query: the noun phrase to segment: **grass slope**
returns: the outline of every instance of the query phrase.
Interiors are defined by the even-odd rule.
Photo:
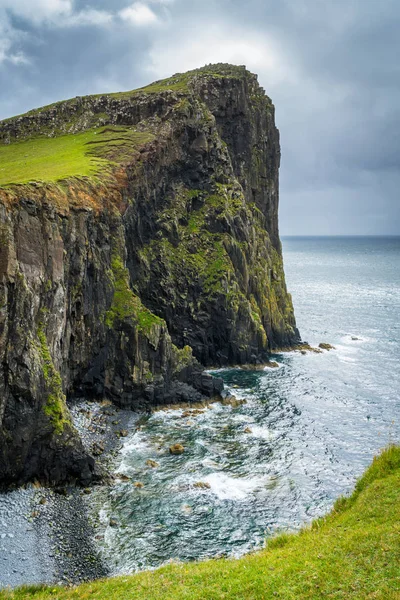
[[[150,133],[136,132],[130,128],[114,126],[100,127],[93,127],[83,132],[64,135],[53,126],[47,124],[33,133],[29,128],[22,137],[25,141],[14,141],[4,144],[0,135],[0,188],[37,182],[52,183],[60,182],[76,177],[96,178],[101,173],[107,175],[113,167],[126,161],[132,156],[132,150],[154,138]],[[140,95],[152,95],[168,91],[185,94],[189,92],[189,82],[197,77],[211,77],[221,79],[244,79],[247,75],[245,68],[226,64],[215,64],[184,73],[179,73],[169,78],[155,82],[142,88],[125,92],[106,94],[98,94],[87,99],[106,96],[118,100],[128,100]],[[24,117],[34,117],[52,109],[62,111],[66,108],[76,108],[82,99],[75,98],[28,111],[26,114],[0,121],[0,134],[2,125]],[[78,111],[70,122],[65,122],[69,127],[62,131],[73,130],[74,121],[80,113]]]
[[[55,182],[64,180],[73,177],[91,177],[103,171],[107,171],[114,165],[124,162],[139,147],[152,138],[150,134],[136,132],[129,128],[116,126],[108,126],[99,128],[90,129],[82,133],[66,135],[52,138],[40,137],[6,145],[0,145],[0,187],[6,187],[12,184],[22,184],[36,181]]]
[[[215,560],[199,563],[170,565],[159,570],[100,581],[70,589],[47,587],[26,587],[18,590],[0,592],[0,600],[19,600],[23,598],[43,599],[154,600],[168,599],[179,600],[263,600],[280,598],[286,600],[321,599],[400,600],[400,448],[392,446],[377,457],[357,485],[352,497],[339,499],[330,515],[313,523],[312,527],[292,535],[282,535],[271,540],[266,549],[237,560]]]

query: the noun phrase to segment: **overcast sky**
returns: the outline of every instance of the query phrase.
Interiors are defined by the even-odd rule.
[[[282,149],[280,223],[281,234],[400,234],[400,0],[142,0],[0,0],[0,119],[46,104],[78,95],[133,89],[157,79],[213,62],[244,64],[259,75],[259,81],[275,104]]]

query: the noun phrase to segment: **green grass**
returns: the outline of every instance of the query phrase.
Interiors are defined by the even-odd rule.
[[[47,399],[43,409],[45,413],[50,419],[56,433],[60,434],[64,431],[64,426],[71,423],[66,404],[66,399],[62,389],[62,384],[61,377],[54,365],[50,352],[45,331],[40,323],[37,334],[39,342],[38,347],[42,365],[43,375],[46,386]]]
[[[129,161],[140,146],[153,139],[150,134],[135,131],[129,128],[114,126],[108,126],[89,130],[76,134],[64,135],[52,138],[42,137],[0,146],[0,186],[6,187],[12,184],[23,184],[37,181],[48,182],[58,182],[74,177],[90,177],[105,171],[109,171],[116,165]]]
[[[52,587],[28,587],[0,593],[0,600],[19,600],[23,598],[68,600],[77,599],[118,600],[266,600],[270,599],[297,600],[313,599],[352,600],[400,600],[400,448],[393,446],[384,451],[374,462],[359,482],[353,495],[348,499],[338,501],[330,515],[317,521],[310,527],[297,534],[280,536],[270,541],[266,549],[237,560],[214,560],[198,563],[169,565],[158,570],[85,584],[71,589]]]
[[[114,287],[114,292],[112,304],[105,316],[105,323],[107,327],[112,328],[121,321],[128,319],[134,322],[137,326],[139,331],[145,334],[151,334],[153,325],[165,325],[164,320],[155,315],[143,305],[139,297],[133,293],[130,287],[129,280],[129,271],[123,264],[122,260],[118,255],[114,255],[111,266],[112,280]]]

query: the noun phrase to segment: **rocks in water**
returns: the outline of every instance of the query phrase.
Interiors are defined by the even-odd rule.
[[[144,484],[141,482],[139,481],[137,481],[133,483],[134,487],[140,489],[144,487]]]
[[[149,459],[147,460],[146,461],[146,465],[152,468],[156,468],[160,465],[155,460]]]
[[[360,341],[360,338],[356,337],[357,336],[352,336],[351,339],[353,341]]]
[[[198,409],[194,409],[190,410],[186,410],[181,414],[181,418],[185,418],[194,417],[200,415],[204,413],[204,410]]]
[[[128,431],[126,430],[121,430],[116,434],[120,437],[124,437],[123,438],[128,436]]]
[[[328,343],[320,343],[319,346],[320,349],[329,351],[334,349],[336,348],[332,345]]]
[[[264,364],[263,367],[270,368],[279,368],[279,363],[275,361],[269,361],[269,362]]]
[[[112,518],[109,521],[109,526],[114,528],[118,527],[118,521],[116,519]]]
[[[231,406],[234,408],[236,408],[242,405],[247,403],[247,399],[238,399],[236,396],[232,395],[228,395],[221,399],[221,404],[225,406]]]
[[[250,434],[252,433],[252,429],[250,427],[246,427],[244,430],[245,433]]]
[[[104,441],[95,441],[92,446],[91,451],[94,456],[99,456],[103,453],[105,449],[105,445]]]
[[[281,349],[282,352],[293,352],[291,351],[299,352],[304,355],[308,353],[313,353],[318,354],[322,353],[322,349],[315,347],[311,346],[308,342],[303,342],[293,346]]]
[[[170,454],[175,455],[180,455],[184,453],[184,446],[181,444],[177,443],[171,446],[170,446],[169,450]]]
[[[124,474],[118,473],[116,475],[119,480],[126,482],[130,481],[131,479],[130,477]]]
[[[210,489],[211,487],[211,485],[207,482],[199,481],[193,484],[194,489],[195,488],[200,489]]]

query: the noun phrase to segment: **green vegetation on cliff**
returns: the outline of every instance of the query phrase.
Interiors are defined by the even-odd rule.
[[[214,184],[213,193],[181,187],[170,195],[165,209],[157,215],[157,226],[163,234],[154,237],[139,253],[143,262],[140,285],[146,283],[147,287],[160,289],[160,298],[168,298],[166,310],[172,305],[180,315],[179,306],[185,303],[187,297],[196,296],[197,303],[191,308],[193,319],[199,311],[210,312],[210,305],[216,304],[231,312],[230,319],[246,322],[243,342],[239,327],[233,327],[239,347],[246,347],[246,336],[249,329],[257,336],[259,350],[266,352],[269,346],[268,332],[272,329],[293,333],[292,324],[294,320],[292,304],[287,301],[282,260],[273,246],[266,231],[263,216],[254,204],[247,203],[240,186],[233,184]]]
[[[65,424],[70,424],[70,420],[66,404],[66,399],[62,389],[62,384],[61,377],[54,365],[50,352],[45,331],[42,324],[39,324],[37,334],[39,342],[38,348],[42,365],[43,375],[46,387],[47,399],[44,408],[44,412],[49,418],[57,435],[63,432]]]
[[[100,128],[95,128],[79,133],[54,137],[38,137],[5,145],[0,145],[0,187],[16,184],[42,181],[47,182],[57,182],[73,177],[91,177],[103,171],[107,171],[114,166],[131,160],[138,148],[153,138],[150,134],[138,132],[131,128],[115,126],[109,126]]]
[[[354,493],[348,498],[339,499],[329,515],[314,522],[312,526],[292,535],[284,534],[270,540],[265,550],[244,557],[238,560],[214,560],[193,564],[172,564],[157,570],[85,584],[71,589],[64,589],[57,587],[33,586],[0,593],[0,600],[44,599],[71,600],[95,599],[100,600],[267,600],[317,600],[321,599],[344,600],[398,600],[400,589],[400,448],[392,446],[377,457],[356,486]]]
[[[151,331],[153,325],[165,325],[165,322],[159,317],[155,315],[143,305],[139,297],[133,293],[130,287],[129,278],[129,271],[124,265],[122,260],[119,255],[114,255],[111,263],[112,279],[114,287],[114,292],[112,304],[105,316],[105,324],[109,327],[114,327],[116,322],[126,319],[131,319],[137,326],[139,331],[148,335]]]

